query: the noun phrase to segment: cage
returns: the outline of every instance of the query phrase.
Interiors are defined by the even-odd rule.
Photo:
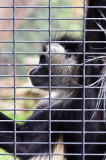
[[[106,129],[105,125],[106,121],[105,107],[106,93],[106,69],[105,65],[106,59],[106,0],[100,0],[95,1],[89,0],[74,0],[29,0],[0,0],[0,7],[0,59],[0,113],[0,160],[17,160],[21,159],[40,160],[46,159],[53,160],[100,160],[105,159],[106,141]]]

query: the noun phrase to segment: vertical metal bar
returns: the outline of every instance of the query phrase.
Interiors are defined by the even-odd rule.
[[[51,0],[49,0],[49,160],[51,160]]]
[[[85,56],[86,52],[85,54],[86,50],[86,43],[85,45],[86,37],[86,0],[84,0],[84,17],[83,22],[84,20],[83,25],[84,28],[83,33],[84,31],[83,35],[84,33],[83,38],[83,160],[85,160]]]
[[[14,66],[14,160],[16,160],[16,42],[15,27],[15,22],[16,24],[15,17],[15,0],[13,0],[13,54],[14,52],[13,59],[14,64],[13,62]]]

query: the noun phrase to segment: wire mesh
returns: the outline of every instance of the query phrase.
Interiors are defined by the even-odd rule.
[[[106,41],[105,38],[95,38],[95,40],[88,38],[87,40],[87,34],[104,33],[106,37],[106,20],[105,16],[100,9],[106,9],[106,2],[92,6],[87,6],[85,0],[80,5],[76,2],[70,2],[67,0],[62,2],[59,0],[54,1],[50,0],[47,1],[33,0],[30,3],[26,0],[22,2],[17,0],[9,0],[7,6],[5,0],[0,5],[0,10],[4,9],[3,16],[0,17],[1,24],[0,27],[0,31],[5,37],[1,36],[0,41],[0,58],[1,56],[0,65],[0,87],[1,91],[0,98],[0,111],[10,117],[11,119],[6,118],[4,119],[0,118],[0,148],[0,160],[7,159],[11,159],[18,160],[17,156],[23,159],[30,159],[35,156],[38,157],[44,156],[50,160],[58,159],[61,155],[61,160],[68,159],[75,159],[90,160],[89,157],[100,160],[106,156],[104,149],[106,145],[106,130],[104,126],[106,122],[106,86],[105,77],[106,63],[102,63],[98,60],[104,59],[105,62],[106,49],[105,45]],[[74,64],[62,61],[62,63],[52,63],[52,56],[53,54],[51,48],[52,44],[62,44],[63,46],[67,44],[81,44],[82,50],[66,51],[65,53],[58,52],[54,54],[61,55],[82,56],[83,62]],[[58,72],[52,75],[52,67],[64,67],[60,71],[70,67],[81,68],[81,73],[73,74],[59,74]],[[49,67],[49,73],[45,74],[29,75],[28,72],[31,68],[36,66],[37,67]],[[50,79],[48,85],[38,85],[33,86],[28,82],[27,78],[37,78],[39,81],[41,77]],[[99,74],[95,73],[89,74],[87,71],[87,67],[94,67],[98,70],[104,67],[104,72]],[[97,9],[101,16],[96,16],[88,17],[86,12],[90,9]],[[60,37],[64,35],[68,34],[77,39],[67,40],[58,40],[59,38],[53,40],[52,37]],[[73,96],[69,93],[69,96],[62,93],[63,90],[70,92],[78,90],[82,90],[82,95],[76,96],[78,93]],[[39,56],[48,54],[49,58],[48,63],[39,63]],[[83,84],[74,83],[74,85],[67,84],[69,77],[74,81],[77,79],[83,79]],[[50,103],[48,108],[35,107],[43,101]],[[35,151],[24,150],[24,147],[29,149],[31,145],[36,148],[39,144],[41,147],[39,150]],[[92,21],[97,22],[98,27],[91,28],[87,27],[87,22],[91,23]],[[36,119],[32,118],[26,119],[34,113],[41,113],[41,117]],[[40,49],[43,44],[48,44],[49,51],[44,52]],[[95,48],[88,51],[86,47],[90,45],[93,46],[97,45],[99,51]],[[21,125],[24,124],[29,126],[28,128],[23,129],[23,127],[18,128],[17,124]],[[93,113],[92,117],[96,113],[101,117],[91,118],[87,118]],[[52,85],[52,80],[55,78],[59,79],[55,82],[59,85]],[[90,84],[87,78],[96,79],[96,81]],[[61,85],[58,81],[65,78],[65,83]],[[36,140],[33,137],[43,134],[43,138],[41,137]],[[76,9],[80,9],[79,14],[74,15]],[[83,104],[79,108],[74,106],[79,103]],[[72,108],[68,106],[70,101],[77,103],[72,103]],[[86,95],[86,91],[90,91],[91,95]],[[59,89],[60,95],[56,97],[58,89]],[[64,107],[60,107],[66,102],[68,104]],[[39,124],[38,128],[32,129],[34,126]],[[96,124],[101,125],[100,130],[98,129]],[[43,128],[47,123],[49,127],[43,129]],[[21,145],[21,153],[17,148]],[[54,90],[56,91],[55,96],[52,96]],[[94,95],[98,89],[98,96]],[[55,129],[52,127],[55,125],[59,126]],[[24,141],[26,134],[29,139],[25,140]],[[3,141],[1,137],[5,138],[10,137]],[[58,151],[52,149],[58,147]],[[100,26],[103,22],[105,27]],[[47,147],[46,151],[41,149]],[[86,60],[86,56],[91,57]],[[103,81],[103,85],[98,85]],[[57,139],[53,139],[57,134]],[[9,147],[14,149],[9,151]],[[102,49],[98,46],[103,45]],[[11,124],[13,124],[13,128],[11,129]],[[31,129],[30,125],[31,123],[33,127]],[[61,118],[61,114],[65,116]],[[1,127],[3,123],[5,127]],[[100,148],[100,152],[98,151],[98,147]],[[22,138],[18,139],[19,135]],[[70,140],[71,135],[72,135],[72,139]],[[45,115],[42,115],[43,111]],[[6,128],[7,124],[8,124],[7,130]],[[61,136],[62,134],[62,142],[61,140]],[[47,135],[47,141],[45,140]],[[52,112],[55,116],[53,117]],[[9,8],[11,13],[9,13]]]

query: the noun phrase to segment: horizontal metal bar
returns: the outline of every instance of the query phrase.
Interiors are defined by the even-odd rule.
[[[22,97],[20,98],[16,98],[16,100],[49,100],[49,98],[26,98]],[[51,98],[51,100],[83,100],[83,98]],[[105,100],[106,98],[85,98],[85,100],[99,100],[100,99],[101,100]],[[0,100],[12,100],[15,98],[11,97],[12,98],[6,98],[0,97]]]
[[[49,64],[16,64],[16,66],[49,66]],[[51,62],[51,66],[83,66],[83,64],[52,64]],[[86,64],[89,62],[85,63],[85,66],[106,66],[106,64],[102,64],[98,63],[94,64]],[[2,64],[1,62],[0,66],[14,66],[14,64],[8,64],[10,63],[6,64]],[[95,60],[91,60],[91,62],[93,61]]]
[[[83,43],[83,41],[51,41],[51,43],[64,43],[62,44],[71,43]],[[17,45],[19,43],[50,43],[47,41],[16,41]],[[101,43],[106,43],[106,41],[85,41],[85,43],[93,43],[95,44],[98,43],[96,44]],[[0,43],[13,43],[13,41],[0,41]]]
[[[51,77],[82,77],[82,75],[51,75]],[[17,75],[17,77],[24,77],[22,76],[31,77],[49,77],[45,75],[44,76],[42,75]],[[106,75],[85,75],[85,77],[106,77]]]
[[[16,153],[16,157],[17,156],[21,155],[19,156],[23,155],[27,155],[30,156],[28,155],[33,156],[49,156],[49,154],[50,153]],[[58,156],[62,155],[67,156],[82,156],[82,154],[78,153],[69,153],[59,154],[51,153],[50,155],[53,156],[53,155]],[[106,156],[106,153],[101,154],[97,153],[93,154],[92,152],[92,154],[88,153],[90,154],[86,153],[83,155],[90,156],[97,156],[95,157],[102,156]],[[2,153],[4,154],[0,153],[0,156],[8,155],[8,156],[10,155],[14,155],[14,153],[8,154],[10,153]]]
[[[28,133],[26,134],[30,133],[28,134],[33,133],[45,133],[45,134],[50,132],[48,131],[16,131],[16,133],[22,133],[20,134],[24,133],[22,134]],[[83,132],[79,131],[66,131],[68,132],[64,131],[51,131],[51,133],[58,133],[56,134],[61,133],[74,133],[81,134]],[[0,133],[5,133],[3,134],[10,133],[14,133],[14,131],[0,131]]]
[[[49,64],[16,64],[16,66],[49,66]],[[83,66],[83,64],[51,64],[51,66]],[[9,64],[9,63],[8,64],[0,64],[0,66],[14,66],[14,64]],[[94,64],[94,65],[99,65],[99,64]],[[92,65],[92,64],[89,64],[89,65]],[[104,65],[106,65],[104,64]],[[101,65],[101,64],[100,64]],[[103,64],[102,64],[103,65]]]
[[[49,32],[49,30],[47,29],[17,29],[14,31],[19,32]],[[83,32],[83,29],[51,29],[51,32],[62,32],[66,31],[71,32]],[[89,32],[102,32],[106,30],[94,29],[87,29],[84,31]],[[0,33],[2,31],[6,31],[13,32],[13,29],[0,29]]]
[[[49,122],[49,120],[16,120],[16,122]],[[77,122],[78,123],[83,121],[81,120],[51,120],[51,122]],[[0,120],[0,122],[14,122],[14,120]],[[93,120],[89,121],[89,122],[93,122],[91,121]],[[96,119],[95,122],[97,122]],[[104,121],[103,120],[103,122],[104,122]]]
[[[16,52],[16,54],[27,54],[32,55],[30,54],[34,55],[32,54],[36,55],[34,54],[38,55],[42,55],[40,54],[46,55],[50,53],[45,52],[47,53],[43,52]],[[64,53],[54,53],[57,54],[66,54],[77,55],[81,54],[79,55],[83,55],[83,52],[66,52]],[[104,52],[98,52],[100,53],[94,52],[85,52],[87,56],[88,55],[92,55],[90,54],[94,55],[98,55],[102,54],[106,55],[106,53]],[[13,52],[0,52],[0,54],[13,54]]]
[[[50,19],[48,18],[15,18],[15,20],[32,20],[30,21],[35,20],[43,20],[44,22],[44,20],[48,21]],[[51,20],[84,20],[81,18],[51,18]],[[13,22],[13,18],[0,18],[0,20],[12,20]],[[102,17],[101,19],[103,19]]]
[[[65,43],[63,44],[68,43],[83,43],[83,41],[51,41],[51,43]],[[16,43],[50,43],[47,41],[16,41]],[[85,43],[106,43],[106,41],[85,41]],[[1,42],[3,42],[2,40]],[[7,42],[8,42],[8,41],[7,40]]]
[[[42,78],[45,77],[50,77],[47,75],[16,75],[16,77],[22,77],[20,78],[29,77],[35,77],[33,78],[38,77]],[[76,77],[74,78],[84,77],[81,75],[51,75],[51,77]],[[102,76],[98,75],[88,75],[84,76],[87,78],[88,77],[92,77],[90,78],[96,77],[100,77],[98,78],[102,77],[106,77],[106,75],[100,75]],[[10,78],[15,76],[13,75],[0,75],[0,77],[7,77]]]
[[[68,134],[74,134],[72,133],[77,134],[82,134],[82,131],[51,131],[51,134],[55,133],[56,134],[60,133],[63,134],[61,133]],[[24,133],[22,134],[27,133],[27,134],[30,133],[45,133],[45,134],[50,132],[48,131],[16,131],[16,133],[22,133],[20,134]],[[106,131],[85,131],[85,134],[106,134]],[[5,133],[3,134],[10,133],[14,133],[14,131],[0,131],[0,133]]]
[[[0,153],[0,156],[14,156],[14,153]]]
[[[15,20],[47,20],[48,22],[49,18],[15,18]],[[83,22],[83,18],[51,18],[52,21],[57,20],[82,20]],[[85,18],[85,20],[104,20],[105,22],[105,18]],[[13,20],[13,18],[0,18],[0,20]]]
[[[45,29],[17,29],[14,31],[21,32],[21,31],[24,32],[22,31],[27,32],[49,32],[49,30]],[[71,29],[51,29],[52,32],[59,32],[70,31],[75,32],[73,31],[77,32],[81,32],[84,30],[79,29],[81,30],[75,29],[77,30]],[[11,29],[0,29],[0,31],[10,31],[8,32],[12,31],[13,33],[13,30]],[[100,31],[101,33],[101,30],[99,30]],[[96,30],[95,29],[95,31],[96,31]],[[102,32],[103,32],[104,31],[102,31]]]
[[[49,154],[50,153],[16,153],[16,156],[23,155],[27,155],[30,156],[28,155],[33,156],[49,156]],[[77,156],[78,155],[83,155],[81,154],[77,154],[79,153],[75,154],[71,153],[73,154],[69,153],[71,154],[66,153],[62,154],[55,154],[51,153],[50,155],[53,156],[54,155],[58,155],[56,156],[61,155],[68,155],[72,156],[73,155]],[[11,153],[12,154],[8,154],[6,153],[4,154],[0,154],[0,156],[5,155],[15,155]]]
[[[50,7],[48,6],[15,6],[15,8],[35,8],[38,9],[36,8],[40,9],[38,8],[43,9],[48,9]],[[54,8],[59,9],[63,9],[66,8],[64,9],[77,8],[83,8],[83,5],[82,7],[80,6],[51,6],[51,8],[52,8],[56,9]],[[0,8],[14,8],[11,6],[0,6]]]
[[[71,112],[75,111],[78,112],[84,110],[82,109],[70,109],[72,108],[68,109],[61,109],[63,108],[57,109],[52,109],[51,107],[51,111],[66,111],[64,112],[68,111],[72,111]],[[16,111],[47,111],[50,109],[42,109],[37,108],[33,109],[16,109]],[[95,109],[85,109],[85,113],[87,111],[88,112],[95,111],[100,112],[98,111],[102,112],[100,111],[105,111],[106,109],[99,109],[93,108]],[[0,111],[14,111],[14,109],[2,109],[1,107]]]
[[[90,154],[86,153],[84,154],[87,156],[98,156],[103,155],[101,156],[106,156],[106,153],[100,153],[102,154],[98,153],[88,153]]]
[[[35,133],[41,133],[46,134],[50,132],[48,131],[17,131],[15,132],[19,134],[20,132],[21,134],[24,133],[22,134],[28,133],[26,134]],[[51,133],[57,133],[55,134],[62,133],[69,133],[67,134],[71,133],[78,134],[82,134],[82,131],[51,131]],[[0,131],[0,133],[5,133],[3,134],[10,133],[14,133],[14,131]]]
[[[59,154],[51,153],[51,156],[55,155],[59,156],[57,155],[62,155],[66,156],[64,155],[75,156],[81,155],[83,154],[75,153],[66,153],[62,154],[61,152],[61,154],[57,153]],[[18,153],[15,155],[39,155],[37,156],[42,155],[49,155],[49,153],[46,154],[42,153],[43,154],[39,153]],[[106,154],[106,153],[100,153],[102,154],[97,153],[93,154],[95,153],[90,154],[89,152],[89,154],[87,153],[84,154],[88,156],[94,155],[92,156],[101,156],[99,155],[105,156]]]
[[[49,153],[22,153],[24,154],[20,153],[16,153],[17,156],[22,155],[26,155],[30,156],[28,155],[33,156],[49,156]],[[71,156],[80,156],[83,155],[78,153],[72,154],[74,153],[70,154],[72,153],[68,154],[70,153],[59,154],[55,154],[51,153],[51,156],[55,155],[59,156],[60,155],[68,156],[66,155]],[[97,154],[95,154],[91,153],[93,154],[89,154],[85,153],[84,155],[89,156],[106,156],[106,153],[100,154],[95,153]],[[12,155],[13,157],[14,153],[9,154],[11,153],[0,153],[0,156],[7,156],[5,155],[11,156]]]
[[[61,145],[65,144],[78,145],[84,144],[81,142],[51,142],[51,144],[56,144],[54,145],[63,144]],[[16,144],[49,144],[49,142],[16,142]],[[97,145],[95,144],[99,145],[97,144],[102,145],[106,145],[106,142],[102,143],[104,142],[100,143],[102,142],[95,143],[97,142],[85,142],[85,146],[86,144],[95,145],[93,144]],[[14,144],[14,142],[0,142],[0,144]]]
[[[59,145],[60,144],[61,145],[66,144],[70,145],[68,144],[75,145],[80,145],[84,143],[78,142],[51,142],[51,145],[56,144],[54,145]],[[41,145],[45,144],[49,144],[49,142],[16,142],[16,144],[43,144]],[[85,145],[89,145],[87,144],[91,145],[95,145],[93,144],[98,145],[98,144],[101,145],[106,145],[105,141],[104,143],[102,142],[103,143],[97,142],[99,143],[93,142],[85,142]],[[14,144],[14,142],[0,142],[0,144]]]
[[[58,9],[65,9],[63,8],[68,9],[73,8],[76,9],[74,8],[78,9],[76,8],[82,8],[83,10],[84,6],[55,6],[51,6],[51,8]],[[39,8],[37,9],[41,8],[45,8],[44,9],[46,8],[47,9],[50,7],[48,6],[15,6],[15,8],[37,8],[35,9]],[[85,6],[87,8],[106,8],[106,6]],[[0,6],[0,8],[13,8],[13,6]]]
[[[51,86],[51,89],[80,89],[84,87],[82,86],[83,87],[80,86]],[[49,87],[47,86],[36,86],[26,87],[16,86],[16,89],[49,89]],[[0,86],[1,89],[14,89],[14,86],[8,86],[10,87],[6,86],[2,86],[4,87]],[[97,86],[99,87],[95,86],[95,89],[106,89],[105,85],[104,87],[101,87]],[[85,86],[85,88],[90,89],[94,89],[94,86],[90,87],[91,86]]]
[[[52,64],[51,62],[51,66],[83,66],[83,64]],[[44,65],[48,66],[50,64],[16,64],[16,66],[44,66]],[[106,66],[106,63],[102,64],[98,63],[92,64],[90,64],[90,61],[88,65],[87,63],[89,62],[85,62],[85,66]],[[90,60],[93,61],[95,60]],[[2,65],[2,64],[1,63],[1,65]],[[7,65],[8,65],[8,64],[7,63]],[[101,75],[100,74],[100,76],[101,76]]]
[[[16,131],[16,133],[49,133],[49,131]],[[0,133],[14,133],[14,131],[0,131]]]
[[[62,122],[71,123],[75,122],[80,123],[84,121],[82,120],[51,120],[50,122],[60,122],[61,123]],[[35,122],[48,122],[50,121],[48,120],[16,120],[16,122],[32,122],[30,123]],[[85,122],[94,123],[94,122],[99,123],[106,122],[106,120],[85,120]],[[0,122],[14,122],[14,120],[0,120]],[[76,108],[76,112],[79,112],[77,110]],[[96,109],[95,111],[97,111]],[[102,109],[102,111],[103,111],[103,110]],[[75,111],[74,110],[74,112],[75,112]]]
[[[51,131],[51,133],[74,133],[79,134],[77,133],[81,134],[83,132],[81,131]],[[106,131],[85,131],[85,134],[102,134],[106,133]]]

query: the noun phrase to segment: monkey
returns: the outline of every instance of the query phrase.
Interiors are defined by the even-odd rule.
[[[51,155],[51,159],[68,160],[72,159],[79,160],[83,159],[88,160],[101,160],[104,158],[106,147],[106,138],[104,118],[104,97],[103,97],[105,90],[105,66],[104,62],[106,49],[105,45],[106,37],[106,32],[105,34],[106,26],[106,12],[105,8],[101,8],[101,6],[106,6],[106,0],[88,0],[88,9],[85,23],[86,25],[85,44],[82,39],[66,35],[53,40],[50,44],[44,44],[43,47],[44,54],[40,55],[40,62],[41,66],[38,66],[30,71],[29,76],[33,85],[36,86],[41,86],[50,89],[50,97],[43,100],[39,103],[36,110],[28,120],[23,124],[16,124],[16,152],[18,157],[22,160],[48,159]],[[0,142],[5,142],[5,144],[0,143],[0,147],[10,153],[14,153],[14,143],[6,144],[8,142],[14,142],[14,122],[9,118],[2,113],[0,113],[0,131],[4,131],[6,133],[0,132]],[[56,93],[52,97],[52,92]],[[61,148],[57,151],[58,146]]]

